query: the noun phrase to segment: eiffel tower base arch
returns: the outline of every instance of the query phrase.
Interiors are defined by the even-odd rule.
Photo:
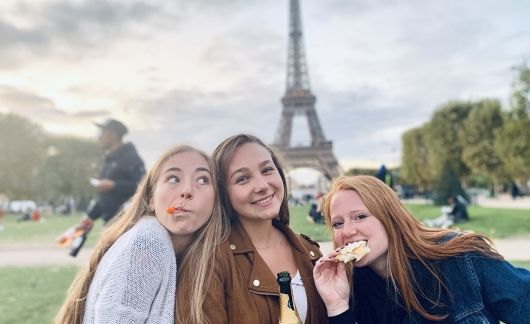
[[[286,172],[299,168],[311,168],[321,172],[328,180],[330,180],[342,174],[342,170],[332,151],[332,142],[325,142],[317,145],[307,146],[290,147],[273,144],[270,145],[273,150],[278,156]]]

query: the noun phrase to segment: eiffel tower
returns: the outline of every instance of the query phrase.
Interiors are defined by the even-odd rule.
[[[274,141],[271,147],[280,157],[286,170],[290,170],[303,167],[308,167],[320,171],[328,179],[338,176],[343,172],[332,151],[332,142],[327,140],[324,135],[315,109],[316,98],[311,92],[304,48],[300,5],[298,0],[290,0],[290,18],[286,92],[282,99],[283,107],[279,126]],[[308,122],[311,139],[310,146],[291,146],[292,123],[294,115],[305,115]]]

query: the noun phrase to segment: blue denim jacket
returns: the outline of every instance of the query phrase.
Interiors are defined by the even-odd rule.
[[[530,271],[520,268],[516,268],[506,261],[500,261],[474,253],[464,253],[460,255],[434,262],[448,290],[441,288],[440,300],[445,305],[434,309],[430,308],[427,298],[438,298],[438,291],[433,276],[418,262],[412,262],[412,268],[418,283],[428,295],[420,298],[421,305],[431,313],[449,315],[446,320],[438,323],[460,323],[464,324],[485,323],[497,323],[501,320],[506,323],[512,323],[521,324],[530,323]],[[330,319],[330,324],[355,323],[354,311],[350,309],[345,313]],[[403,323],[431,323],[415,312],[413,312],[404,319]]]
[[[449,313],[449,321],[456,323],[497,323],[501,320],[506,323],[530,323],[530,271],[512,266],[510,263],[493,259],[476,253],[466,253],[442,260],[437,262],[437,266],[449,293],[444,296],[447,303],[446,309]],[[428,274],[426,268],[415,265],[413,269],[419,281],[432,280],[432,275]],[[406,323],[426,323],[418,314],[412,314]]]

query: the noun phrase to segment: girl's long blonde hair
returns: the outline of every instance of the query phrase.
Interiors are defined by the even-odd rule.
[[[429,228],[418,222],[402,204],[396,193],[383,182],[373,176],[344,176],[334,180],[328,193],[325,197],[323,205],[323,211],[327,226],[332,232],[330,209],[331,200],[337,191],[350,190],[356,191],[371,214],[375,216],[383,225],[387,233],[389,242],[387,263],[390,280],[403,298],[406,307],[409,312],[415,311],[428,320],[434,321],[443,320],[446,316],[431,315],[420,303],[415,288],[423,297],[427,296],[420,287],[412,286],[416,281],[410,263],[411,258],[417,260],[435,277],[439,288],[446,287],[436,269],[429,260],[439,260],[466,252],[476,252],[500,260],[504,259],[491,247],[491,240],[485,236],[471,233],[463,233],[441,244],[440,243],[454,231]],[[439,305],[438,301],[428,299],[435,306]]]
[[[217,194],[217,188],[212,160],[205,153],[190,146],[179,145],[170,149],[163,154],[141,181],[128,207],[103,233],[90,259],[89,264],[79,272],[71,286],[65,301],[55,319],[55,324],[63,324],[82,323],[85,309],[86,299],[90,285],[99,263],[104,255],[119,237],[133,227],[142,217],[155,214],[149,206],[154,192],[156,183],[160,175],[162,165],[173,156],[180,153],[192,151],[197,153],[204,157],[208,164],[212,173],[212,183]],[[211,278],[211,273],[210,269],[214,267],[214,255],[215,247],[227,237],[229,230],[229,221],[223,217],[220,212],[218,199],[216,198],[211,218],[195,234],[195,238],[191,245],[187,248],[178,264],[180,269],[194,268],[194,277],[191,295],[184,297],[190,300],[192,306],[190,316],[198,323],[202,322],[204,318],[202,310],[204,297]],[[178,275],[177,284],[183,279]]]

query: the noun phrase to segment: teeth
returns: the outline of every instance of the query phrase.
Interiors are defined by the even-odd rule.
[[[262,205],[267,204],[270,200],[271,202],[272,196],[270,196],[266,198],[258,201],[255,203],[258,205]]]

